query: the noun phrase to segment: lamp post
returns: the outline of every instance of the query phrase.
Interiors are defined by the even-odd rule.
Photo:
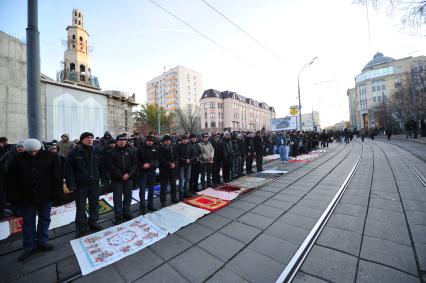
[[[301,108],[301,104],[300,87],[300,76],[303,70],[307,68],[309,66],[314,63],[314,62],[317,58],[318,57],[314,57],[313,59],[302,67],[298,74],[298,91],[299,109],[299,117],[300,131],[302,131],[302,121]]]

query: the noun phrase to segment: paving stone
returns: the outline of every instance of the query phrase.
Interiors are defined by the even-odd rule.
[[[403,270],[414,275],[418,274],[417,273],[417,269],[412,247],[411,247],[382,239],[368,236],[364,236],[361,252],[361,258],[390,266],[398,269]]]
[[[279,209],[268,206],[261,204],[263,205],[260,205],[251,210],[251,212],[268,217],[272,219],[276,219],[277,218],[282,214],[283,214],[284,210]]]
[[[317,220],[305,216],[293,214],[291,213],[286,213],[278,219],[277,222],[285,223],[293,225],[309,231],[311,230],[317,221]]]
[[[317,276],[326,280],[334,282],[354,282],[357,264],[357,258],[331,249],[314,245],[314,246],[308,255],[304,263],[302,264],[301,271],[309,274],[315,276]]]
[[[348,215],[357,217],[361,218],[365,218],[366,214],[366,207],[352,204],[349,204],[339,203],[336,208],[334,212],[340,214],[344,215]]]
[[[157,267],[164,261],[158,256],[148,249],[145,249],[124,258],[115,263],[114,264],[125,279],[125,280],[129,282],[136,280]]]
[[[406,273],[401,272],[392,268],[378,264],[361,260],[360,259],[358,270],[357,278],[357,282],[362,283],[379,282],[394,283],[398,283],[402,282],[407,283],[419,283],[420,281],[418,277],[412,276]]]
[[[154,282],[163,283],[167,283],[171,282],[176,283],[181,283],[190,282],[187,280],[173,268],[169,265],[170,264],[165,263],[143,277],[133,282],[138,283],[149,283]]]
[[[249,212],[237,219],[237,221],[260,229],[265,229],[275,220],[261,215]]]
[[[394,225],[382,222],[382,221],[373,220],[372,218],[368,218],[366,222],[365,231],[365,235],[373,236],[379,238],[411,246],[411,241],[409,235],[408,230],[406,225]]]
[[[196,223],[200,224],[209,228],[216,231],[217,230],[221,228],[225,225],[229,223],[231,220],[227,218],[217,215],[213,214],[209,214],[205,216],[199,219],[198,219]]]
[[[364,218],[361,218],[348,215],[344,215],[336,213],[333,213],[325,226],[329,226],[347,230],[356,232],[361,233],[362,233],[363,228],[364,224]]]
[[[388,210],[372,208],[369,208],[367,218],[375,221],[379,221],[387,224],[398,225],[406,225],[406,221],[403,213]]]
[[[358,196],[348,195],[344,194],[340,201],[340,203],[345,203],[358,205],[363,206],[367,206],[368,202],[368,197],[366,196]]]
[[[59,281],[63,281],[65,279],[72,277],[81,272],[78,262],[77,258],[74,256],[72,256],[57,262],[57,267],[58,277]]]
[[[86,283],[101,282],[105,283],[110,282],[112,283],[117,282],[125,282],[116,268],[115,265],[111,265],[95,271],[87,275],[78,278],[78,279],[72,281],[75,282],[88,282]]]
[[[406,213],[407,219],[410,225],[426,225],[426,212],[412,211],[407,211]]]
[[[162,259],[166,261],[182,252],[187,249],[191,246],[191,243],[173,234],[169,235],[165,238],[155,243],[149,247],[155,254],[159,255]]]
[[[413,239],[414,242],[420,244],[426,244],[426,226],[422,225],[410,225],[410,228]]]
[[[246,211],[247,211],[251,209],[257,205],[257,204],[254,203],[241,200],[238,200],[230,204],[229,207],[240,209]]]
[[[233,219],[237,218],[246,212],[243,210],[227,206],[227,207],[221,209],[213,213],[215,214],[229,219]]]
[[[259,190],[264,191],[275,193],[277,193],[284,190],[284,187],[277,187],[269,185],[265,187],[264,187]]]
[[[33,272],[25,276],[18,279],[18,280],[12,282],[20,283],[24,283],[43,282],[56,282],[57,280],[56,268],[56,264],[52,264],[48,266]]]
[[[401,195],[401,198],[404,200],[411,200],[422,201],[426,201],[426,194],[422,193],[409,192],[405,192],[402,190],[400,191]]]
[[[237,222],[233,222],[221,229],[220,232],[244,243],[248,243],[261,232],[261,230],[248,225]]]
[[[371,199],[369,205],[370,207],[375,208],[387,210],[390,210],[399,212],[403,212],[402,206],[399,200],[395,200],[375,199]]]
[[[328,282],[321,279],[307,274],[299,271],[296,275],[292,282],[299,283],[325,283]]]
[[[426,244],[414,243],[414,245],[418,260],[420,269],[424,272],[426,271]]]
[[[279,238],[290,242],[295,244],[300,245],[304,240],[309,233],[309,231],[292,225],[281,222],[274,222],[269,228],[265,230],[265,233]]]
[[[400,200],[399,194],[397,193],[389,193],[377,191],[375,192],[371,192],[370,197],[370,199],[382,199],[393,200],[397,201]]]
[[[230,270],[236,273],[242,277],[250,282],[274,282],[279,276],[284,269],[282,264],[272,259],[254,251],[250,249],[245,249],[240,253],[228,263],[225,267]]]
[[[225,262],[227,261],[244,247],[243,243],[227,236],[221,233],[215,233],[196,245],[200,247],[215,256],[222,261]]]
[[[184,274],[187,279],[192,282],[202,282],[208,278],[222,266],[222,262],[198,247],[192,247],[169,262],[179,273]]]
[[[263,203],[261,202],[265,201],[265,198],[264,197],[260,197],[251,195],[246,195],[248,196],[245,196],[242,200],[256,204]]]
[[[290,202],[294,203],[300,200],[301,198],[301,196],[297,196],[289,195],[283,193],[279,193],[275,195],[270,199],[280,200],[283,201]]]
[[[330,202],[317,201],[305,199],[303,199],[296,205],[300,206],[315,209],[324,211],[330,203]]]
[[[355,256],[358,256],[360,248],[362,236],[361,233],[354,232],[332,227],[325,227],[321,233],[316,243],[323,246],[351,254]]]
[[[291,259],[297,250],[299,246],[288,241],[283,240],[279,238],[266,234],[262,234],[252,242],[252,243],[247,247],[254,250],[275,260],[284,264],[288,264]]]
[[[274,193],[266,191],[257,190],[249,194],[251,195],[259,197],[264,197],[265,199],[270,197],[274,195]]]
[[[196,223],[192,223],[176,232],[176,236],[177,235],[190,242],[194,244],[200,241],[208,236],[214,232],[214,231],[204,226],[200,225]]]
[[[228,282],[237,283],[241,283],[250,282],[242,278],[235,273],[229,270],[224,268],[225,269],[221,269],[208,280],[205,282],[212,283],[219,283]]]
[[[426,212],[426,203],[425,201],[411,200],[403,200],[404,208],[407,211],[417,211]]]
[[[306,195],[306,194],[307,193],[303,192],[292,190],[288,188],[286,188],[286,189],[280,192],[279,194],[291,195],[291,196],[302,197]]]
[[[319,219],[322,214],[323,214],[323,210],[314,209],[312,208],[299,206],[298,203],[296,206],[292,207],[289,211],[289,213],[305,216],[315,219]]]
[[[289,208],[294,204],[290,202],[277,200],[273,199],[270,199],[263,203],[264,205],[280,209],[285,210],[289,209]]]

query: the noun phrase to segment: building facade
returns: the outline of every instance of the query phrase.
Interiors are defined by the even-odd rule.
[[[356,107],[356,89],[354,88],[352,88],[347,90],[348,101],[349,107],[350,116],[350,120],[352,127],[356,128],[358,124],[357,122]]]
[[[55,81],[42,73],[41,79],[41,122],[42,140],[47,141],[60,138],[63,133],[69,133],[72,139],[78,138],[83,131],[93,132],[95,136],[102,136],[105,130],[109,130],[115,134],[134,130],[131,116],[132,108],[137,105],[134,95],[130,96],[118,91],[103,91],[87,82],[66,80]],[[7,136],[11,144],[28,137],[27,114],[27,76],[26,45],[17,39],[0,31],[0,136]],[[68,57],[67,49],[63,57]]]
[[[189,106],[194,107],[199,105],[199,100],[203,92],[202,74],[179,65],[176,67],[164,72],[164,73],[146,83],[147,99],[147,104],[157,104],[165,109],[165,110],[174,112],[179,109],[185,109]]]
[[[355,113],[354,118],[351,117],[352,126],[357,128],[382,127],[386,127],[383,108],[384,109],[388,106],[389,98],[409,80],[414,81],[417,73],[426,72],[426,56],[408,57],[396,60],[390,57],[386,57],[381,53],[377,53],[370,62],[367,63],[360,74],[355,77],[355,93],[348,93],[348,96],[353,95],[356,97],[350,99],[356,100],[352,106],[350,102],[350,111]]]
[[[245,97],[234,92],[226,91],[221,92],[213,89],[209,89],[204,92],[200,100],[201,129],[206,132],[211,132],[227,130],[234,131],[258,131],[263,129],[270,132],[272,125],[272,119],[274,119],[276,115],[274,108],[269,106],[265,103],[256,101],[250,98]]]

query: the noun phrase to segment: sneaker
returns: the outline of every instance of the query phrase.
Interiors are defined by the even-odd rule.
[[[44,251],[50,251],[54,250],[55,246],[51,244],[47,243],[42,243],[44,244],[38,244],[37,246],[39,250]]]
[[[30,257],[34,253],[34,249],[26,248],[28,249],[24,249],[23,253],[19,256],[18,261],[24,261]]]
[[[97,224],[93,224],[89,225],[89,228],[94,231],[102,231],[103,229],[104,228],[100,225],[96,223]]]

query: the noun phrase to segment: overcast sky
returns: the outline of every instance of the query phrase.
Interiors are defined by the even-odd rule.
[[[180,64],[203,74],[204,89],[230,90],[274,106],[278,117],[289,115],[289,106],[297,104],[297,77],[301,67],[315,56],[319,58],[301,74],[302,114],[312,110],[319,111],[323,127],[349,118],[346,90],[354,86],[354,78],[377,51],[396,59],[411,56],[426,55],[426,38],[422,32],[400,29],[398,15],[389,16],[383,11],[369,9],[370,37],[368,31],[366,6],[353,5],[351,0],[205,0],[275,53],[273,54],[259,45],[200,0],[155,0],[158,4],[167,9],[228,50],[223,50],[165,12],[148,0],[120,1],[92,0],[69,1],[39,0],[39,20],[42,72],[54,79],[63,59],[64,48],[60,39],[66,39],[66,27],[71,24],[73,7],[82,9],[85,15],[85,27],[90,34],[89,45],[93,46],[92,59],[92,73],[98,77],[102,89],[116,89],[136,94],[138,102],[146,102],[145,83],[166,70]],[[0,0],[0,29],[21,39],[25,39],[26,17],[26,0],[9,1]]]

